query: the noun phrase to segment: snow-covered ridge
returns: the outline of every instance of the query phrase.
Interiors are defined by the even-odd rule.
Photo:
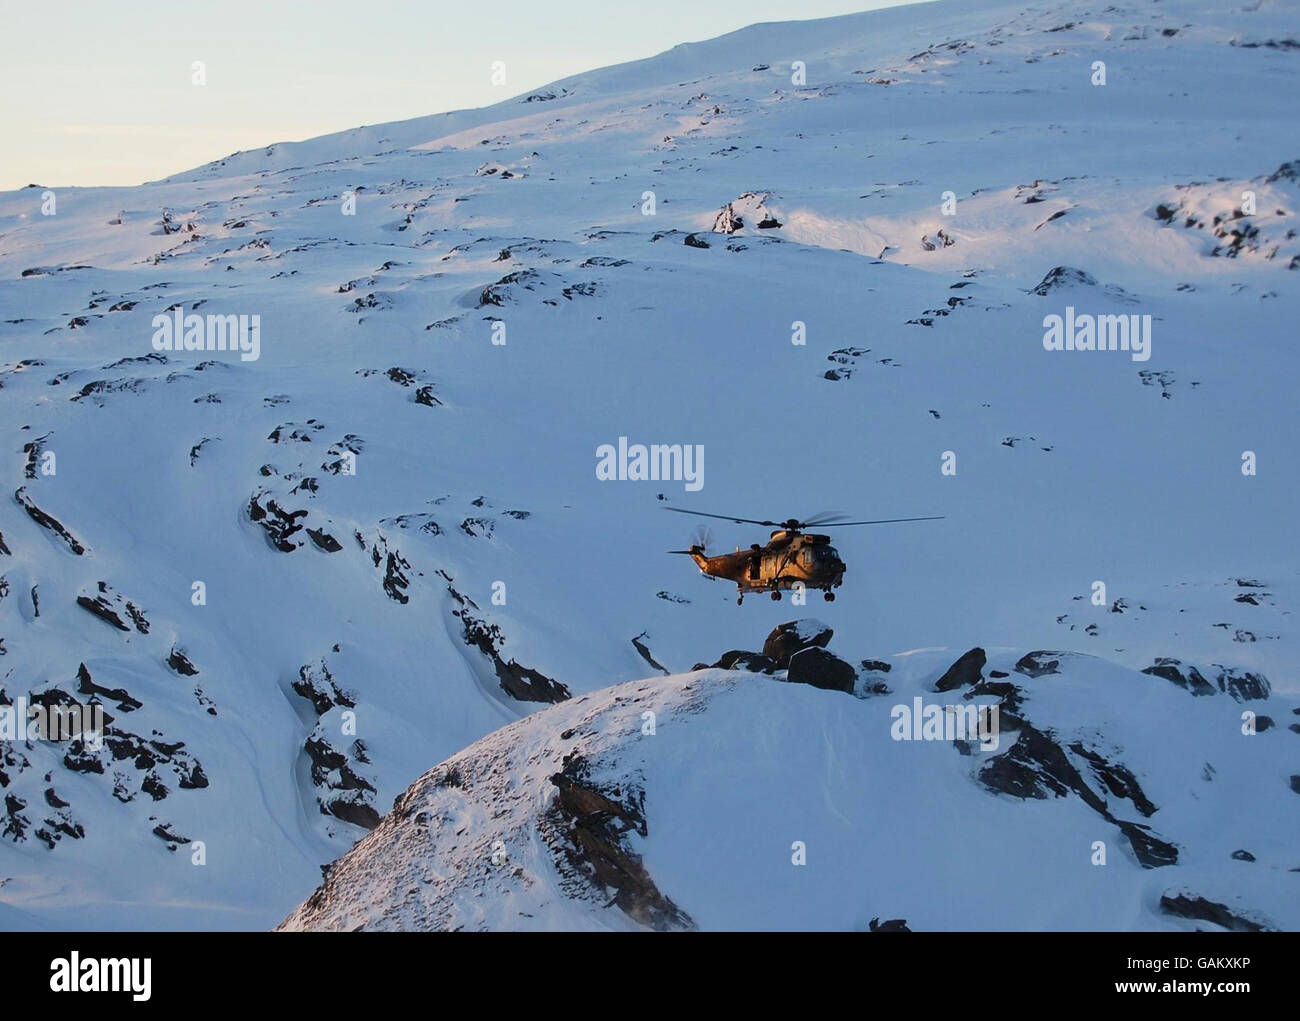
[[[973,650],[946,668],[941,653],[865,664],[856,697],[785,682],[786,675],[715,669],[625,683],[553,707],[510,725],[429,771],[398,799],[382,824],[330,869],[324,884],[283,922],[283,929],[874,928],[892,920],[913,929],[1263,929],[1296,926],[1291,783],[1293,706],[1270,696],[1262,678],[1200,698],[1160,675],[1135,673],[1089,656]],[[998,710],[987,741],[953,727],[957,706]],[[1251,714],[1253,734],[1242,733],[1242,711]]]

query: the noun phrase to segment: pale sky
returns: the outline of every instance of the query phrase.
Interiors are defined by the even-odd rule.
[[[475,3],[332,0],[75,0],[71,3],[0,0],[7,36],[0,68],[0,191],[26,186],[133,185],[188,169],[238,150],[450,110],[488,105],[575,73],[653,55],[682,42],[704,40],[758,22],[815,18],[896,5],[903,0],[662,0],[644,5],[617,0],[491,0]],[[492,62],[506,62],[505,87],[491,83]],[[194,61],[205,62],[206,85],[192,85]]]

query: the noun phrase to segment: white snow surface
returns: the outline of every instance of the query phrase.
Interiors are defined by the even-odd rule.
[[[39,187],[0,194],[0,431],[7,444],[0,528],[0,690],[77,693],[83,666],[129,739],[78,772],[53,743],[0,742],[0,928],[272,928],[367,829],[321,810],[336,795],[383,813],[426,769],[459,753],[511,784],[520,834],[548,798],[559,733],[605,706],[589,737],[613,776],[640,771],[646,796],[645,868],[699,927],[856,927],[879,915],[920,928],[1184,926],[1158,911],[1159,893],[1176,886],[1295,928],[1297,697],[1296,399],[1300,180],[1278,169],[1299,158],[1297,7],[1267,0],[1023,4],[948,0],[827,20],[763,25],[576,77],[500,104],[248,151],[140,188],[60,189],[49,217]],[[738,673],[680,674],[731,649],[758,649],[775,623],[813,615],[829,624],[838,655],[896,661],[930,680],[968,648],[1075,651],[1060,686],[1035,680],[1032,704],[1061,734],[1092,726],[1160,808],[1147,824],[1184,850],[1176,866],[1141,870],[1114,829],[1074,797],[1021,801],[984,790],[949,743],[890,741],[887,710],[908,691],[862,699]],[[491,890],[443,879],[411,894],[403,879],[459,862],[503,829],[491,802],[442,803],[467,826],[456,847],[362,844],[367,873],[331,924],[634,927],[622,911],[558,890],[540,846],[505,843],[530,882],[483,870]],[[837,602],[797,608],[705,582],[683,556],[692,523],[661,504],[773,520],[837,510],[857,519],[946,514],[945,520],[836,531],[848,571]],[[1153,356],[1044,350],[1042,319],[1078,312],[1151,314]],[[152,350],[153,317],[179,304],[185,313],[261,316],[261,355]],[[619,440],[704,446],[704,484],[597,480],[596,448]],[[544,711],[503,691],[489,658],[463,640],[462,603],[499,636],[500,655],[586,696]],[[1160,656],[1263,673],[1270,699],[1197,698],[1139,670]],[[252,500],[307,515],[281,552],[249,514]],[[676,721],[643,740],[612,699],[632,692]],[[718,551],[765,540],[766,529],[711,521]],[[1095,280],[1032,293],[1060,266]],[[315,740],[347,760],[317,772],[305,747]],[[79,607],[78,596],[115,606],[123,631]],[[34,520],[23,500],[62,523],[83,552]],[[1271,715],[1274,729],[1242,737],[1242,710]],[[712,230],[728,202],[745,225],[730,236]],[[305,669],[329,707],[294,691]],[[1091,840],[1109,843],[1109,866],[1088,865]],[[176,648],[200,671],[185,677],[166,664]],[[634,635],[673,676],[651,675]],[[790,866],[794,840],[807,842],[808,866]],[[1250,190],[1254,214],[1230,219]]]
[[[1222,695],[1193,697],[1168,682],[1086,656],[1064,656],[1058,672],[1032,679],[1014,671],[1019,653],[993,649],[986,669],[1007,672],[1023,693],[1022,713],[1031,725],[1130,768],[1157,809],[1148,817],[1092,779],[1115,817],[1144,824],[1180,849],[1178,865],[1143,869],[1122,834],[1075,795],[1024,800],[981,787],[975,773],[1014,744],[1017,734],[1001,729],[997,748],[964,756],[948,741],[893,740],[895,705],[964,703],[959,694],[932,691],[952,657],[932,652],[890,658],[889,693],[859,698],[742,672],[710,670],[624,683],[537,713],[489,736],[417,780],[397,811],[335,866],[325,906],[303,905],[283,923],[286,929],[630,928],[628,918],[599,887],[574,897],[541,825],[566,756],[579,755],[591,765],[591,783],[643,792],[647,834],[628,839],[658,887],[702,929],[867,929],[872,919],[903,918],[913,930],[1214,929],[1161,911],[1161,895],[1198,895],[1270,927],[1293,929],[1300,923],[1300,906],[1293,894],[1297,826],[1284,774],[1296,735],[1275,729],[1248,738],[1239,734],[1241,704]],[[804,844],[806,865],[792,865],[795,841]],[[1096,841],[1106,845],[1105,866],[1094,863]],[[1254,863],[1231,859],[1239,848],[1252,852]]]

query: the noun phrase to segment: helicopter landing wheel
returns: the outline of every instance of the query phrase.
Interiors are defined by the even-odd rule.
[[[782,597],[779,590],[773,590],[771,593],[771,599],[774,601],[780,601]]]
[[[743,605],[743,594],[739,594],[737,598],[737,605]]]
[[[825,601],[829,602],[834,601],[836,597],[834,592],[827,590],[824,594]]]

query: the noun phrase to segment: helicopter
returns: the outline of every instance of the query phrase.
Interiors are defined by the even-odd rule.
[[[840,587],[847,567],[827,535],[808,532],[809,527],[835,527],[933,520],[942,520],[944,516],[934,516],[862,521],[841,521],[842,515],[823,515],[804,521],[792,518],[784,521],[758,520],[671,507],[665,509],[675,512],[775,528],[766,545],[752,544],[749,549],[708,556],[708,531],[703,529],[689,549],[668,552],[690,556],[705,576],[735,581],[738,591],[737,604],[741,606],[746,593],[769,591],[773,601],[781,600],[781,591],[798,587],[823,590],[825,601],[835,601],[835,588]]]

